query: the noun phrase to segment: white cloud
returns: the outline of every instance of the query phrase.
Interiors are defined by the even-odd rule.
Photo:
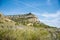
[[[55,12],[57,13],[47,13],[47,12],[42,14],[42,16],[47,17],[56,17],[60,16],[60,11]]]
[[[18,0],[14,0],[15,4],[15,5],[19,6],[18,5],[22,4],[30,8],[35,9],[39,11],[42,11],[40,9],[36,7],[36,6],[40,5],[36,3],[31,4],[23,1]]]
[[[40,16],[45,17],[39,20],[46,24],[57,27],[60,27],[60,11],[55,12],[57,13],[50,13],[46,12],[41,14]]]
[[[46,24],[51,26],[58,27],[60,28],[60,11],[56,11],[55,13],[47,13],[49,12],[39,13],[33,12],[31,13],[36,14],[40,21]]]

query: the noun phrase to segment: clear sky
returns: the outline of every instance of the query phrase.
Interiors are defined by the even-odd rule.
[[[0,12],[6,15],[20,14],[23,14],[31,12],[37,16],[41,22],[42,22],[49,25],[53,26],[60,27],[60,0],[0,0]]]

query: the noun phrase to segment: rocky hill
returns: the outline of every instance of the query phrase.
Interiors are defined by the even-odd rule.
[[[39,21],[39,20],[34,14],[30,13],[26,14],[18,15],[9,15],[5,16],[5,17],[18,23],[18,24],[22,24],[28,26],[41,27],[49,27],[49,26]]]
[[[60,29],[58,28],[49,26],[39,21],[35,15],[30,13],[26,14],[20,15],[9,15],[3,16],[5,15],[0,14],[0,40],[60,40]]]
[[[16,15],[7,15],[6,17],[17,22],[20,22],[25,20],[26,21],[33,22],[31,23],[37,22],[38,22],[38,21],[37,17],[33,14],[32,13],[28,13],[28,14]]]
[[[34,15],[30,13],[29,14],[25,14],[19,15],[7,15],[6,18],[10,19],[18,23],[20,23],[24,25],[33,25],[33,23],[38,22],[39,22],[35,15]]]

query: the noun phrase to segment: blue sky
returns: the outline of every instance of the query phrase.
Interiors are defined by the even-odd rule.
[[[4,14],[4,15],[8,15],[19,14],[23,14],[31,12],[37,16],[41,22],[42,22],[48,25],[60,27],[60,0],[0,0],[0,12]]]

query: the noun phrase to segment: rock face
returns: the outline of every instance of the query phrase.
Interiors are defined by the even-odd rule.
[[[8,18],[12,20],[17,21],[17,20],[20,21],[25,20],[23,21],[34,22],[38,22],[38,20],[35,15],[34,15],[30,13],[29,14],[19,15],[11,15],[5,16]]]
[[[38,23],[39,21],[35,15],[31,13],[27,13],[29,14],[17,15],[10,15],[4,16],[7,18],[19,23],[21,23],[25,25],[33,25],[33,23]]]

